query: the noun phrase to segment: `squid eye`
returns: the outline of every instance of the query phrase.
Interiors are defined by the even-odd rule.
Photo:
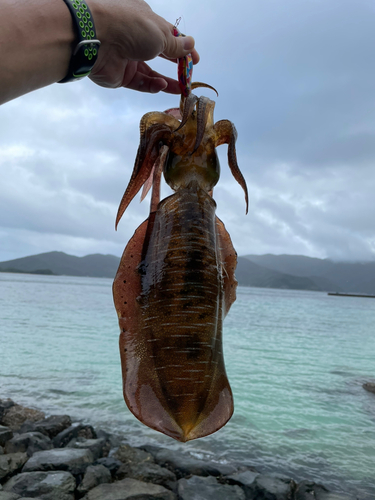
[[[158,147],[159,151],[160,151],[160,150],[164,145],[163,141],[159,141]]]

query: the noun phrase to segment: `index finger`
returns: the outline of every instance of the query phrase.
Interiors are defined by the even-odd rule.
[[[197,52],[195,48],[194,48],[191,53],[191,54],[193,61],[193,65],[198,64],[199,60],[200,62],[200,57],[198,52]],[[160,54],[159,57],[161,57],[167,60],[177,63],[179,61],[176,59],[172,59],[167,57],[163,54]]]

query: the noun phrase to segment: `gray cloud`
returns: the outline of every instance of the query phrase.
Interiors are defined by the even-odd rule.
[[[246,217],[243,194],[227,167],[226,146],[219,147],[222,175],[214,194],[220,218],[224,221],[238,253],[290,253],[341,259],[373,259],[375,248],[374,214],[375,162],[375,68],[373,62],[375,8],[369,0],[302,1],[298,0],[231,1],[191,2],[156,0],[149,3],[155,11],[172,22],[182,15],[181,29],[195,37],[202,61],[194,68],[194,79],[214,85],[219,90],[219,97],[204,89],[196,91],[216,100],[215,118],[233,120],[238,130],[237,152],[239,164],[247,180],[250,194],[250,212]],[[118,232],[114,232],[114,220],[118,205],[131,173],[139,141],[139,120],[145,112],[178,106],[178,97],[169,95],[147,95],[125,90],[103,90],[88,80],[72,84],[50,86],[0,107],[0,260],[51,250],[61,250],[78,255],[98,252],[119,254],[137,226],[148,216],[148,202],[133,201],[120,224]],[[176,67],[166,60],[149,62],[155,69],[173,76]]]

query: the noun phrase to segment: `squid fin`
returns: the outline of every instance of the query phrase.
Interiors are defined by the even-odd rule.
[[[238,284],[235,275],[235,271],[237,264],[237,254],[233,246],[230,236],[221,220],[216,216],[216,222],[217,240],[220,259],[222,266],[222,270],[224,286],[224,317],[228,313],[231,306],[236,301],[236,289]]]

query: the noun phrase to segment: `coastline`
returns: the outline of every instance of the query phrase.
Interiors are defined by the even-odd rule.
[[[0,500],[22,500],[30,497],[41,500],[122,500],[136,498],[156,498],[168,500],[264,500],[312,500],[362,500],[355,496],[329,490],[322,485],[309,481],[296,482],[291,478],[276,474],[263,473],[253,467],[236,463],[222,463],[198,459],[186,453],[149,445],[139,447],[129,446],[124,436],[117,436],[78,421],[73,422],[69,415],[46,415],[40,410],[24,407],[9,399],[0,399]]]

